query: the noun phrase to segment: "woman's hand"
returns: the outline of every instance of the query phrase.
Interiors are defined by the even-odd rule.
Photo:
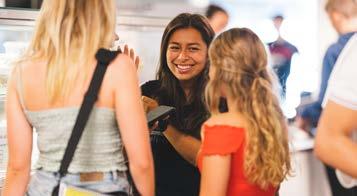
[[[144,109],[145,112],[147,113],[156,108],[159,106],[158,102],[155,100],[146,96],[142,96],[142,101]]]
[[[130,50],[127,44],[125,44],[123,53],[131,58],[136,66],[137,70],[140,62],[140,60],[138,56],[135,56],[134,50],[131,48]],[[114,36],[113,40],[114,38],[113,42],[112,47],[113,48],[116,50],[121,50],[120,46],[115,46],[115,43],[114,42],[119,40],[119,37],[117,33],[114,33],[113,38]]]
[[[128,55],[133,61],[135,65],[137,70],[138,70],[140,62],[140,60],[139,56],[135,56],[135,54],[134,49],[130,48],[129,50],[129,46],[126,44],[125,44],[123,53],[126,55]]]
[[[142,96],[142,101],[144,109],[145,112],[147,113],[158,107],[159,105],[157,101],[151,98],[144,96]],[[152,125],[154,126],[149,127],[149,130],[150,132],[154,130],[158,127],[158,122],[156,122]]]

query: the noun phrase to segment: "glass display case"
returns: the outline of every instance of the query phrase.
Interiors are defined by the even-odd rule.
[[[34,10],[27,10],[0,8],[0,189],[1,189],[5,173],[7,161],[6,124],[4,105],[6,93],[7,80],[12,68],[13,63],[21,54],[27,46],[33,33],[36,18],[38,15],[38,11]],[[117,22],[116,33],[119,35],[120,39],[118,44],[122,47],[127,44],[134,49],[136,54],[141,58],[141,69],[139,75],[140,82],[144,82],[151,79],[154,79],[156,68],[158,63],[161,37],[165,26],[171,18],[130,15],[117,15]],[[36,141],[34,141],[33,160],[36,161]]]

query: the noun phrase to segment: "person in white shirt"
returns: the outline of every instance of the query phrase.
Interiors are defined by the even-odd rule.
[[[337,61],[330,78],[323,104],[324,108],[317,130],[314,151],[318,158],[337,169],[337,175],[342,185],[349,188],[350,187],[357,186],[357,140],[355,140],[357,135],[357,32],[348,42]]]

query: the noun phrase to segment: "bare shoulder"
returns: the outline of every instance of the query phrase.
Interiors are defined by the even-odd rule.
[[[14,64],[14,65],[11,72],[11,78],[15,77],[18,73],[19,75],[21,71],[21,76],[22,78],[26,78],[28,77],[32,78],[36,77],[37,78],[42,75],[41,74],[45,72],[46,66],[45,62],[39,61],[23,61],[25,62],[21,62]]]
[[[205,125],[211,126],[218,125],[225,125],[239,127],[245,127],[245,118],[240,114],[232,113],[226,112],[228,113],[224,113],[216,114],[212,115],[205,123]]]
[[[135,70],[136,68],[133,61],[126,55],[124,54],[119,54],[110,65],[108,68],[109,69],[120,71],[123,70]]]
[[[23,61],[19,62],[15,62],[12,67],[12,71],[15,72],[21,69],[22,70],[30,70],[36,67],[38,67],[41,62],[37,61]]]
[[[113,89],[129,89],[126,87],[133,86],[138,86],[138,77],[136,67],[133,61],[127,55],[123,54],[119,54],[115,59],[109,66],[106,73],[104,80],[104,84],[105,83]]]

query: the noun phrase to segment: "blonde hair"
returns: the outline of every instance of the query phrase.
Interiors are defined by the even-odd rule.
[[[116,24],[115,4],[113,0],[45,0],[40,11],[33,37],[29,47],[17,63],[18,64],[29,61],[43,61],[47,64],[46,81],[46,90],[52,103],[68,96],[75,83],[79,73],[88,69],[82,69],[87,65],[93,61],[96,51],[100,48],[109,48],[112,42]]]
[[[250,30],[246,28],[233,28],[219,35],[210,46],[209,51],[211,66],[215,68],[214,76],[210,80],[206,88],[206,98],[209,110],[213,112],[218,112],[219,108],[220,88],[224,85],[227,94],[234,98],[238,106],[236,110],[243,114],[247,121],[246,134],[246,141],[244,160],[244,172],[248,180],[264,189],[270,186],[278,186],[289,172],[291,168],[285,120],[277,97],[273,91],[273,80],[267,69],[267,55],[264,45],[257,36]]]
[[[328,13],[329,12],[335,11],[344,15],[344,16],[348,18],[353,17],[357,17],[357,0],[327,0],[325,7],[325,9]]]

